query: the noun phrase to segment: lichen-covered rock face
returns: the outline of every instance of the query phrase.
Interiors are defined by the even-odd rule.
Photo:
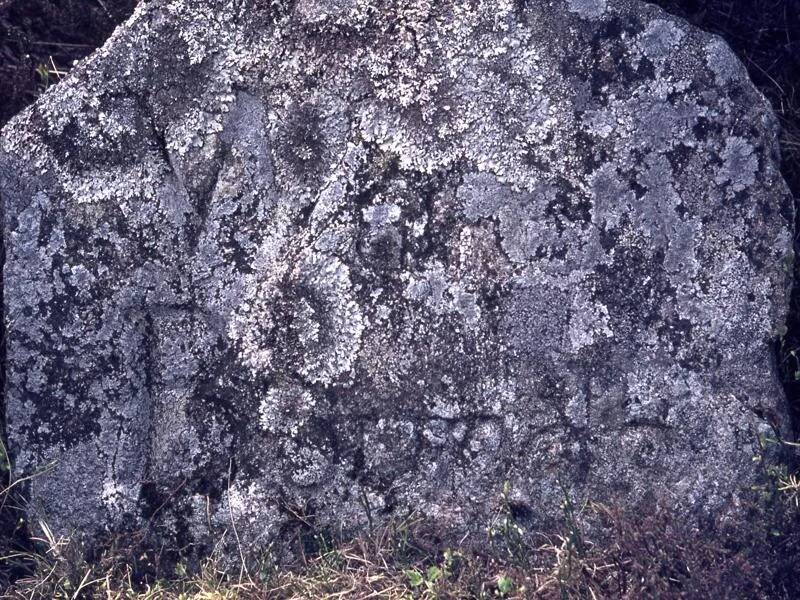
[[[242,548],[258,548],[280,539],[302,510],[316,526],[353,529],[415,511],[457,531],[483,528],[504,482],[532,525],[554,516],[565,490],[576,498],[640,503],[667,500],[684,512],[730,510],[758,476],[753,456],[759,434],[787,425],[770,346],[782,327],[789,281],[792,205],[776,166],[775,119],[726,44],[635,0],[474,1],[300,0],[290,3],[243,0],[146,1],[105,47],[3,131],[0,171],[4,212],[8,430],[17,476],[30,475],[31,506],[58,530],[97,533],[146,527],[165,539],[209,549],[224,531],[235,531]]]

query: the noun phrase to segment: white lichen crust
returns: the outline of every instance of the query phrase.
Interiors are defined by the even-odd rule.
[[[4,212],[8,432],[17,476],[30,476],[31,505],[59,531],[138,530],[207,552],[224,530],[252,549],[281,539],[302,507],[318,527],[358,528],[414,511],[457,529],[482,528],[506,480],[534,526],[555,515],[565,488],[577,498],[638,503],[662,499],[687,512],[731,509],[758,474],[752,459],[758,434],[787,424],[771,348],[784,319],[790,282],[792,202],[778,171],[774,116],[725,44],[638,0],[555,0],[548,2],[341,0],[146,0],[103,48],[4,129],[0,142],[0,183]]]

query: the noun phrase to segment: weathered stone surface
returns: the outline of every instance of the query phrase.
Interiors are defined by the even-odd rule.
[[[101,51],[3,131],[0,187],[5,211],[8,428],[17,476],[47,471],[30,481],[31,505],[60,530],[91,532],[142,527],[202,547],[234,524],[243,544],[267,544],[288,527],[299,506],[320,526],[360,527],[413,510],[457,529],[481,528],[505,480],[533,525],[555,512],[565,485],[577,498],[616,499],[633,505],[664,497],[684,511],[729,510],[758,475],[752,459],[758,434],[787,424],[770,348],[783,323],[789,279],[792,206],[776,166],[775,119],[726,44],[635,0],[556,0],[545,2],[175,0],[145,3]]]

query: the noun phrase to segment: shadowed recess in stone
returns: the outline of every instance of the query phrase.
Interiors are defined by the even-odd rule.
[[[304,507],[319,527],[357,528],[417,511],[456,531],[482,530],[504,481],[534,525],[556,514],[565,490],[577,499],[670,503],[686,514],[732,511],[759,473],[752,460],[759,434],[784,434],[789,424],[769,345],[783,325],[791,274],[792,201],[778,171],[775,117],[725,43],[639,1],[465,2],[177,0],[143,3],[100,51],[2,131],[0,191],[5,209],[8,431],[17,477],[48,470],[30,481],[31,508],[63,532],[76,528],[87,535],[147,527],[159,538],[208,550],[232,524],[245,547],[267,546],[292,525],[291,507]]]

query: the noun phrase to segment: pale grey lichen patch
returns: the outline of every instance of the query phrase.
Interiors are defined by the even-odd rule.
[[[301,428],[313,413],[315,401],[310,391],[294,384],[285,384],[271,387],[261,401],[259,408],[259,423],[263,429],[274,434],[287,434],[293,437],[297,436]]]
[[[607,7],[607,0],[567,0],[570,11],[578,14],[584,18],[596,18],[602,16]]]
[[[695,279],[701,267],[697,260],[696,249],[703,233],[702,223],[697,219],[677,221],[674,225],[674,231],[675,235],[670,238],[668,247],[664,260],[664,266],[674,284],[680,281],[687,285]]]
[[[734,192],[740,192],[755,183],[759,162],[753,146],[746,140],[737,136],[731,136],[726,139],[722,157],[723,163],[715,176],[715,182],[721,185],[729,183]]]
[[[673,50],[681,41],[685,35],[684,30],[677,26],[674,22],[662,19],[655,19],[649,23],[647,27],[640,37],[640,42],[643,53],[648,57],[655,60],[665,60]]]
[[[599,226],[607,230],[613,229],[619,225],[623,216],[627,213],[635,203],[635,195],[628,185],[617,171],[615,165],[607,162],[591,175],[590,182],[592,194],[592,220]]]
[[[674,228],[679,219],[679,215],[676,210],[680,202],[680,198],[674,186],[673,174],[669,161],[662,155],[651,154],[645,158],[646,168],[640,175],[638,181],[639,185],[647,191],[639,201],[633,203],[633,213],[632,218],[635,224],[644,230],[657,246],[666,246],[673,233]]]
[[[614,334],[610,326],[609,312],[605,305],[591,300],[591,295],[585,290],[580,287],[573,297],[569,320],[569,338],[572,350],[576,352],[593,344],[599,338],[603,337],[612,338]]]
[[[233,480],[225,490],[218,509],[210,515],[211,522],[199,518],[192,521],[192,532],[196,539],[203,540],[208,539],[208,529],[220,533],[215,542],[230,547],[232,554],[222,558],[229,559],[235,556],[235,547],[246,544],[251,547],[261,547],[269,544],[279,532],[275,524],[279,522],[280,508],[275,501],[274,491],[255,481]],[[193,497],[193,513],[201,516],[208,507],[208,496],[198,494]],[[229,532],[235,527],[236,533]]]
[[[310,382],[331,383],[333,379],[352,368],[360,342],[360,337],[364,327],[360,309],[352,291],[348,268],[337,259],[313,254],[309,261],[301,266],[299,274],[304,284],[309,286],[313,296],[301,300],[301,308],[297,316],[298,337],[304,350],[304,363],[300,371]]]
[[[338,23],[348,23],[351,25],[360,21],[356,16],[356,12],[365,13],[368,11],[366,3],[360,3],[356,0],[299,0],[296,4],[295,9],[298,16],[305,22],[309,24],[319,24],[331,19]]]
[[[448,307],[448,301],[445,296],[448,286],[448,284],[442,263],[435,262],[427,269],[418,275],[412,275],[405,289],[405,295],[408,299],[424,303],[428,307],[436,314],[441,315]]]
[[[379,227],[386,224],[395,222],[400,218],[401,211],[400,207],[395,204],[389,203],[384,204],[379,204],[367,207],[363,209],[364,220],[374,226]]]
[[[509,202],[513,195],[511,190],[498,181],[496,177],[490,173],[470,173],[465,177],[462,185],[459,189],[459,195],[464,201],[464,214],[468,219],[473,220],[480,218],[488,218],[497,214],[499,210]]]
[[[309,251],[286,276],[285,282],[265,281],[257,284],[252,296],[242,302],[237,309],[236,325],[230,331],[233,340],[239,342],[241,360],[256,372],[276,369],[288,359],[287,349],[270,343],[270,339],[298,344],[293,356],[299,362],[293,366],[307,382],[329,384],[353,367],[365,325],[360,308],[353,293],[348,267],[334,256]],[[277,312],[275,305],[280,305],[285,312]]]
[[[706,61],[708,66],[713,72],[715,76],[717,84],[724,85],[743,78],[745,75],[742,65],[726,42],[720,39],[715,39],[706,46]]]
[[[421,303],[428,307],[434,314],[439,316],[450,313],[460,313],[466,322],[472,326],[480,321],[481,311],[477,304],[477,295],[469,290],[469,286],[464,282],[457,281],[453,282],[449,280],[441,263],[435,262],[422,272],[408,275],[404,295],[410,300]]]
[[[358,529],[417,510],[460,532],[482,530],[504,481],[512,481],[515,500],[542,519],[558,514],[565,484],[577,500],[615,500],[634,506],[663,489],[686,515],[736,506],[740,487],[756,483],[752,441],[769,413],[785,425],[770,344],[784,317],[788,276],[782,266],[791,246],[791,202],[774,161],[775,118],[733,58],[712,38],[633,0],[479,3],[460,1],[309,0],[273,4],[250,0],[145,2],[105,47],[0,135],[0,185],[5,217],[4,299],[6,312],[8,429],[17,477],[29,476],[60,457],[57,468],[30,481],[31,506],[60,531],[115,532],[146,525],[156,542],[208,548],[222,538],[222,553],[239,559],[232,524],[244,548],[269,548],[291,524],[285,507],[308,506],[318,527]]]
[[[325,476],[330,464],[328,457],[318,448],[289,441],[285,442],[284,449],[287,455],[291,457],[288,464],[291,480],[296,484],[303,487],[311,486],[321,482]]]

